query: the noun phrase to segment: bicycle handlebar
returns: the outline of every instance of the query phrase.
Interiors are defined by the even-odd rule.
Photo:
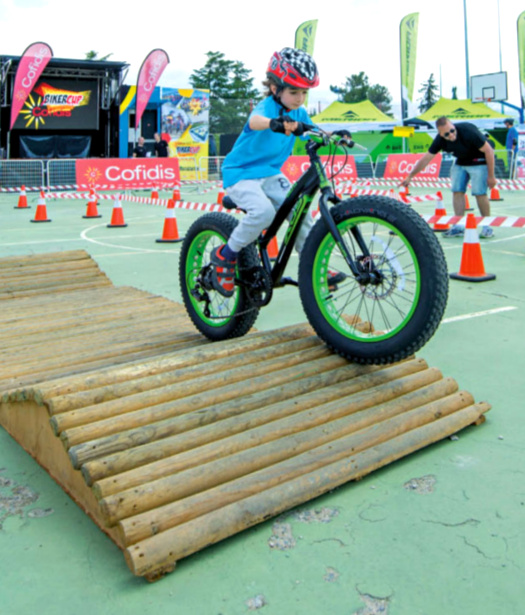
[[[349,149],[356,147],[364,151],[368,151],[366,147],[358,144],[350,138],[341,136],[333,133],[329,133],[314,125],[303,123],[306,132],[322,137],[323,140],[322,145],[327,145],[331,143],[339,145],[343,147],[348,147]]]

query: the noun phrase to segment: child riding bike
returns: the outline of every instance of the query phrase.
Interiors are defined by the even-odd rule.
[[[270,60],[266,74],[268,79],[262,83],[267,87],[266,98],[256,106],[231,152],[227,155],[222,168],[224,189],[238,207],[246,212],[225,244],[213,250],[211,255],[212,273],[211,280],[214,289],[226,298],[234,294],[234,280],[238,252],[257,239],[263,230],[269,226],[291,187],[290,182],[281,171],[281,167],[292,152],[295,138],[305,133],[305,126],[312,123],[303,105],[309,89],[319,85],[318,69],[312,57],[304,51],[287,47],[275,53]],[[312,216],[307,216],[302,224],[295,248],[300,251],[313,224]]]

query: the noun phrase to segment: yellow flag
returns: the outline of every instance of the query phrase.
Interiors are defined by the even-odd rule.
[[[297,29],[295,35],[295,48],[300,49],[313,56],[314,45],[317,26],[317,20],[310,20],[301,24]],[[305,106],[307,105],[308,97],[305,98]]]

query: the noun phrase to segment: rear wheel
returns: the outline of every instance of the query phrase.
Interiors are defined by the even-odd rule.
[[[369,278],[360,281],[350,272],[341,252],[321,218],[310,232],[301,254],[299,281],[301,300],[309,321],[320,337],[336,352],[356,362],[382,364],[398,361],[414,353],[428,341],[437,329],[445,310],[448,294],[448,279],[446,263],[441,247],[433,232],[420,216],[407,206],[387,197],[365,196],[346,200],[332,209],[332,214],[350,254]],[[339,273],[339,282],[329,287],[329,277]]]
[[[222,213],[210,213],[202,216],[193,223],[186,234],[181,253],[179,268],[179,276],[184,305],[192,321],[199,331],[212,341],[222,340],[241,336],[248,332],[256,321],[259,310],[250,300],[247,291],[242,285],[243,274],[257,266],[259,261],[254,244],[245,248],[239,253],[235,289],[232,297],[225,297],[211,287],[211,276],[210,255],[214,248],[225,243],[238,222],[232,216]]]

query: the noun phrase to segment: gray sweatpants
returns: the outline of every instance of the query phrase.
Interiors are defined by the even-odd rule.
[[[237,205],[246,211],[246,215],[244,215],[228,240],[228,246],[232,251],[237,252],[252,242],[256,240],[263,230],[268,228],[275,216],[276,211],[282,204],[291,186],[289,181],[283,173],[269,177],[260,179],[242,180],[226,189],[227,193]],[[296,243],[296,249],[300,253],[314,220],[309,212],[301,226]]]

